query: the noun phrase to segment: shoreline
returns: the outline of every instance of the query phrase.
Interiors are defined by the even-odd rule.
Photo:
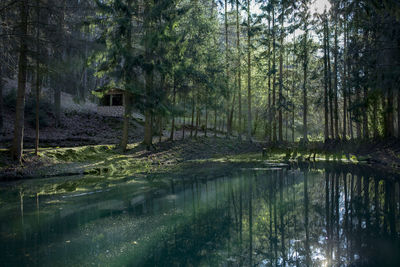
[[[361,143],[350,142],[338,144],[309,143],[306,147],[299,144],[271,144],[256,142],[251,143],[234,139],[208,137],[195,138],[176,141],[165,141],[155,144],[155,150],[147,151],[141,143],[130,144],[126,153],[119,152],[115,145],[90,145],[70,147],[44,148],[39,149],[39,156],[34,156],[32,149],[27,149],[24,166],[19,166],[10,160],[7,149],[0,149],[0,158],[2,162],[0,166],[0,182],[20,181],[29,179],[57,177],[89,174],[96,175],[107,173],[115,173],[119,171],[128,175],[132,173],[145,173],[149,174],[163,170],[174,168],[184,163],[200,161],[212,162],[221,158],[233,158],[233,162],[245,162],[257,160],[269,160],[283,162],[338,162],[354,164],[364,163],[391,172],[400,172],[400,146],[396,140],[376,142],[368,145]],[[133,168],[137,171],[126,171]]]

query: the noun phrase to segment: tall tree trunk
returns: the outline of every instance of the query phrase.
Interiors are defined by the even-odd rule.
[[[279,90],[278,111],[278,134],[279,142],[283,142],[283,123],[282,119],[283,93],[283,62],[284,44],[283,46],[284,34],[283,32],[284,28],[283,26],[284,20],[283,21],[284,15],[284,6],[283,6],[282,7],[282,11],[280,25],[280,41],[279,70],[280,74],[279,79]]]
[[[146,81],[146,88],[145,119],[144,140],[144,145],[145,143],[147,149],[150,150],[152,143],[153,130],[152,129],[152,114],[151,110],[150,103],[151,92],[153,84],[153,71],[149,70],[151,71],[146,71],[145,77]]]
[[[362,108],[363,116],[363,137],[365,140],[369,139],[369,135],[368,118],[368,112],[369,102],[370,102],[368,98],[368,85],[364,83],[363,88],[363,104]],[[363,36],[363,42],[366,47],[368,47],[368,36],[369,32],[368,31],[364,31]],[[362,70],[364,71],[366,77],[369,77],[373,75],[370,75],[369,70],[367,66],[363,66]]]
[[[253,128],[252,135],[255,135],[257,130],[258,125],[259,113],[258,109],[256,109],[255,114],[254,122],[253,124]]]
[[[247,29],[247,33],[248,41],[247,39],[248,51],[248,101],[248,110],[247,133],[248,141],[252,141],[251,138],[252,138],[251,131],[252,122],[251,111],[251,46],[251,24],[250,26],[251,21],[250,4],[250,0],[248,0],[247,3],[247,9],[248,15],[247,24],[248,22]]]
[[[214,137],[217,137],[217,108],[215,105],[214,114]]]
[[[0,63],[0,133],[2,132],[3,128],[3,96],[3,73],[6,73],[2,71],[2,66]]]
[[[358,112],[358,114],[356,124],[356,129],[357,139],[361,139],[362,138],[361,125],[361,112]],[[361,91],[359,86],[356,86],[356,103],[361,103]]]
[[[337,10],[335,10],[335,23],[334,44],[334,107],[335,130],[335,139],[338,140],[340,139],[339,134],[339,116],[338,111],[339,113],[338,100],[338,28],[337,30],[338,25],[337,14]]]
[[[183,117],[182,132],[182,140],[184,140],[185,136],[185,126],[186,110],[186,102],[187,96],[185,93],[184,97],[184,101],[183,106],[184,104],[183,108],[184,112]]]
[[[273,56],[273,60],[272,65],[273,75],[272,88],[273,86],[272,99],[272,125],[273,123],[272,130],[272,138],[273,142],[277,142],[277,138],[276,127],[277,127],[276,122],[276,45],[275,18],[275,11],[273,6],[272,11],[272,28]]]
[[[230,122],[230,126],[228,127],[232,128],[230,130],[230,134],[229,132],[228,136],[231,135],[232,135],[233,118],[234,116],[234,107],[236,98],[236,94],[234,94],[233,97],[232,101],[231,108],[228,121]]]
[[[173,111],[172,116],[171,131],[169,140],[170,139],[172,141],[174,140],[175,122],[175,111]],[[174,75],[173,88],[173,107],[175,110],[176,102],[176,84],[175,77]]]
[[[397,127],[397,138],[400,139],[400,90],[398,90],[397,93],[397,124],[398,122]],[[0,103],[0,109],[1,107],[1,101]]]
[[[303,138],[304,142],[308,142],[308,134],[307,119],[308,112],[307,91],[307,84],[308,64],[308,53],[307,46],[308,28],[307,30],[308,25],[306,24],[305,23],[304,30],[304,42],[303,46],[304,52],[303,73]]]
[[[372,116],[373,116],[372,120],[373,134],[373,138],[376,139],[379,137],[378,126],[378,109],[378,97],[375,97],[377,98],[373,100],[373,112]]]
[[[227,10],[228,5],[227,0],[225,0],[224,8],[225,8],[224,18],[225,30],[225,64],[226,84],[226,88],[228,93],[227,96],[226,107],[226,111],[227,117],[226,115],[227,121],[227,136],[231,135],[232,127],[232,123],[230,113],[230,100],[231,96],[229,80],[229,53],[229,49],[228,44],[229,46],[228,39],[228,8]]]
[[[197,92],[196,109],[196,121],[195,134],[195,138],[197,138],[199,125],[200,125],[200,95],[199,90],[200,92],[199,88],[197,88]]]
[[[63,81],[61,80],[62,74],[58,73],[57,83],[55,86],[54,91],[55,89],[54,96],[54,103],[55,121],[56,127],[60,127],[61,123],[61,85]],[[60,57],[61,61],[65,61],[66,53],[66,46],[64,33],[65,17],[66,4],[66,0],[62,0],[62,11],[60,18],[59,31],[62,37],[61,38],[62,45],[58,56]]]
[[[39,40],[40,30],[39,26],[40,24],[40,0],[36,0],[36,15],[37,19],[36,30],[36,109],[35,120],[36,124],[35,135],[35,153],[36,157],[38,155],[39,143],[39,118],[40,96],[40,67],[39,62],[40,48],[40,44]]]
[[[325,12],[324,25],[324,36],[323,40],[324,52],[324,137],[326,142],[329,138],[329,121],[328,114],[329,116],[328,103],[328,74],[327,53],[327,39],[326,18],[326,14]]]
[[[347,16],[345,17],[344,28],[344,54],[343,75],[343,131],[342,138],[345,142],[347,139],[347,104],[348,84],[348,75],[347,70],[348,54],[347,41],[348,29],[346,19],[347,21]]]
[[[238,57],[237,65],[238,85],[238,108],[239,106],[238,117],[239,122],[238,125],[238,133],[239,139],[241,139],[242,127],[242,110],[241,89],[241,61],[240,40],[240,34],[239,13],[239,0],[236,0],[236,26],[237,44],[236,42]]]
[[[268,135],[268,141],[271,142],[272,140],[272,127],[271,120],[272,122],[272,117],[271,108],[272,110],[271,101],[272,100],[271,93],[271,55],[270,57],[271,49],[271,42],[268,38],[268,106],[267,111],[268,121],[266,122],[268,129],[267,127]],[[268,18],[268,36],[270,36],[271,32],[271,24],[270,13],[269,11]]]
[[[292,110],[292,141],[294,144],[295,138],[295,106],[293,103]],[[293,70],[292,92],[292,98],[294,101],[295,97],[295,84],[296,86],[295,77],[295,73]],[[293,45],[294,50],[293,55],[293,62],[295,62],[296,62],[296,51],[296,37],[294,32]],[[295,63],[295,68],[297,71],[297,64]]]
[[[129,139],[129,126],[131,114],[132,113],[131,106],[132,108],[131,101],[131,97],[130,93],[126,90],[123,95],[124,115],[122,136],[120,144],[122,151],[126,152]],[[130,20],[129,25],[129,26],[127,30],[127,34],[125,42],[126,49],[131,52],[132,46],[132,37],[131,22]],[[131,10],[132,0],[128,0],[128,7],[129,13]],[[131,76],[129,76],[125,78],[125,82],[129,84],[131,82],[130,77]],[[147,118],[144,119],[147,121]],[[111,97],[111,101],[112,103],[112,99]]]
[[[162,141],[163,131],[163,125],[162,116],[160,116],[162,115],[158,116],[158,127],[159,143],[163,142]]]
[[[191,122],[190,137],[193,137],[194,122],[195,106],[195,99],[194,92],[192,92],[192,107],[191,118]]]
[[[329,100],[330,118],[331,138],[333,139],[335,138],[334,127],[334,119],[333,96],[332,83],[331,72],[331,68],[330,49],[330,40],[329,23],[327,19],[326,21],[326,32],[327,40],[326,38],[327,48],[327,55],[328,75],[328,82],[329,96]]]
[[[368,120],[368,100],[368,90],[367,86],[364,86],[364,94],[363,96],[364,100],[363,115],[363,138],[365,139],[369,139],[369,135]]]
[[[350,137],[352,141],[354,139],[353,124],[353,120],[351,111],[348,111],[349,117],[348,115],[349,121],[349,125]],[[349,106],[350,107],[352,106],[352,102],[350,90],[347,92],[349,92],[348,96]]]
[[[24,118],[25,96],[26,85],[27,63],[27,45],[26,41],[28,29],[28,5],[27,0],[20,0],[20,17],[21,21],[20,28],[20,45],[19,50],[18,73],[18,87],[17,92],[16,111],[16,115],[14,125],[14,134],[12,152],[13,159],[18,161],[22,163],[23,146],[24,128]]]
[[[150,150],[152,143],[152,132],[151,113],[150,109],[146,109],[145,112],[145,126],[144,139],[144,143],[146,147],[147,150]]]
[[[208,120],[208,107],[206,103],[205,112],[206,114],[205,119],[205,123],[204,136],[207,137]]]
[[[124,112],[123,129],[121,141],[120,146],[121,144],[121,148],[124,152],[127,150],[127,146],[129,141],[129,125],[131,114],[131,98],[129,93],[127,92],[126,91],[123,95],[124,99],[123,100],[124,108]]]
[[[386,98],[387,98],[386,102],[385,117],[386,118],[385,122],[385,137],[388,138],[394,137],[394,132],[393,107],[393,90],[390,85],[389,88],[387,90]]]
[[[55,121],[55,125],[56,127],[60,127],[61,123],[61,90],[60,86],[61,82],[59,81],[56,86],[54,90],[55,90],[54,95],[54,103]]]

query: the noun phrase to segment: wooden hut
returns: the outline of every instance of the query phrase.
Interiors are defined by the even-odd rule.
[[[97,110],[98,113],[104,116],[119,117],[123,117],[125,109],[124,102],[124,97],[125,91],[118,89],[112,89],[105,93],[104,94],[102,98],[100,99],[99,104]]]

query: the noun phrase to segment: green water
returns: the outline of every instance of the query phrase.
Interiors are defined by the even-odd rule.
[[[400,228],[399,181],[397,176],[377,172],[370,168],[345,165],[333,165],[317,166],[304,164],[291,166],[262,164],[256,168],[230,168],[229,174],[222,175],[215,173],[215,179],[202,180],[201,178],[188,180],[167,175],[158,186],[148,186],[145,181],[136,182],[134,178],[127,178],[111,186],[100,183],[91,190],[66,192],[52,195],[37,195],[25,183],[1,185],[0,210],[0,266],[7,266],[297,266],[400,266]]]

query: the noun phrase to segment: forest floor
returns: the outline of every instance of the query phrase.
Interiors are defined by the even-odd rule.
[[[41,148],[38,156],[34,156],[33,149],[25,150],[24,166],[17,165],[10,160],[6,149],[0,149],[0,180],[12,181],[13,180],[39,178],[69,176],[85,174],[95,175],[122,176],[146,176],[178,169],[182,170],[187,169],[187,175],[191,173],[191,168],[187,168],[187,164],[201,164],[203,168],[210,169],[217,163],[238,159],[245,161],[257,158],[261,159],[261,144],[217,137],[201,137],[175,141],[164,141],[160,143],[156,143],[151,151],[147,151],[144,145],[140,143],[129,144],[127,152],[123,153],[113,145],[94,145],[60,148]]]
[[[194,168],[208,170],[215,168],[226,168],[228,164],[247,164],[271,162],[329,162],[351,164],[363,164],[368,166],[398,173],[400,172],[400,146],[397,140],[376,142],[365,144],[347,142],[325,145],[317,143],[304,147],[298,145],[282,144],[278,146],[268,146],[264,143],[240,141],[235,138],[207,137],[199,137],[176,141],[169,141],[165,140],[160,143],[156,143],[151,151],[147,151],[144,145],[139,142],[130,144],[127,152],[124,153],[117,149],[115,145],[93,145],[57,148],[40,148],[39,156],[35,156],[32,149],[25,150],[24,165],[20,166],[10,161],[8,149],[0,149],[0,180],[7,181],[37,178],[62,177],[86,174],[93,175],[101,175],[125,177],[132,176],[139,176],[143,177],[177,171],[184,176],[190,176]],[[262,152],[265,147],[268,147],[263,157]]]
[[[285,161],[291,161],[330,162],[340,162],[367,165],[380,170],[395,173],[400,173],[400,143],[398,139],[392,138],[394,139],[385,139],[362,141],[355,140],[339,141],[331,140],[325,143],[321,142],[311,142],[306,145],[304,145],[297,143],[282,143],[282,144],[266,146],[269,149],[264,149],[263,153],[268,154],[276,160]]]

